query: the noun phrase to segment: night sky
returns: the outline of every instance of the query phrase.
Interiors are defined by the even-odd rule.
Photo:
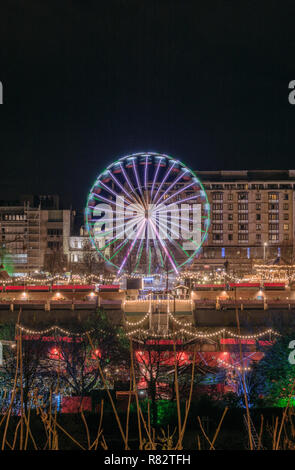
[[[0,77],[4,90],[4,103],[0,108],[0,197],[16,198],[22,193],[60,193],[66,207],[83,208],[90,187],[102,169],[119,156],[138,151],[156,151],[171,154],[196,170],[233,169],[295,169],[294,151],[295,107],[288,103],[288,83],[295,78],[295,14],[294,1],[269,1],[127,0],[53,0],[42,2],[38,0],[2,0],[0,8]]]

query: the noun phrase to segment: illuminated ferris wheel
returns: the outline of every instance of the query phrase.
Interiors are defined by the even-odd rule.
[[[191,262],[198,253],[207,236],[210,220],[210,206],[204,189],[196,174],[179,161],[166,155],[148,152],[132,154],[119,159],[104,170],[96,180],[90,191],[85,212],[86,225],[91,241],[102,258],[117,270],[118,276],[124,272],[130,274],[134,273],[151,274],[166,271],[178,273],[181,267]]]

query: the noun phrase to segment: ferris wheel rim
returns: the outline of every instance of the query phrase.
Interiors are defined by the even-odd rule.
[[[158,162],[156,172],[152,186],[152,196],[157,175],[163,160],[165,160],[171,165],[167,175],[166,180],[175,165],[179,165],[184,172],[190,174],[193,181],[189,186],[198,185],[203,198],[205,199],[206,215],[206,220],[201,241],[196,248],[188,258],[178,264],[176,271],[192,261],[197,255],[207,237],[210,224],[210,206],[206,192],[202,183],[198,177],[197,174],[181,161],[169,155],[156,152],[136,152],[119,158],[104,169],[97,177],[88,194],[85,211],[85,224],[92,244],[96,250],[106,263],[118,270],[118,274],[121,274],[121,268],[116,263],[112,261],[112,257],[108,258],[97,246],[89,224],[88,215],[92,206],[89,206],[90,199],[93,198],[94,189],[98,187],[98,183],[100,183],[104,174],[104,178],[109,177],[119,186],[116,182],[117,178],[114,174],[114,168],[119,167],[122,172],[127,176],[126,168],[124,168],[123,163],[127,161],[133,162],[133,168],[135,167],[134,162],[137,158],[137,164],[139,158],[146,157],[146,162],[149,157],[154,157],[158,159]],[[138,190],[142,194],[143,185],[135,176],[139,187],[133,187],[134,190]],[[162,182],[157,189],[153,200],[155,200],[162,187],[164,182]],[[147,187],[147,179],[145,173],[144,178],[144,187]],[[182,201],[187,201],[195,198],[198,196],[191,196],[190,198],[186,198]],[[131,199],[130,195],[122,187],[121,189],[127,194],[129,199]],[[105,200],[108,203],[114,204],[113,200]],[[163,196],[163,193],[156,202],[159,203]],[[103,201],[104,200],[101,196],[98,195],[98,200]],[[133,271],[135,274],[138,264],[138,262]],[[171,194],[168,199],[172,198],[176,194]],[[173,182],[173,187],[177,181],[177,177]],[[133,195],[133,203],[136,203],[136,199]],[[128,183],[128,177],[126,177],[124,181]],[[183,175],[180,170],[180,180]],[[112,192],[108,186],[107,191]],[[183,187],[179,192],[179,193],[184,191]],[[125,242],[127,244],[129,239],[127,238]],[[165,206],[166,210],[170,206]],[[174,271],[171,268],[169,272]],[[170,205],[174,205],[173,201]],[[122,241],[123,247],[125,246]]]

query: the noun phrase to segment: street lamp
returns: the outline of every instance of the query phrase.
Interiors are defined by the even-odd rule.
[[[264,262],[266,258],[266,248],[268,244],[266,243],[268,242],[264,242]]]

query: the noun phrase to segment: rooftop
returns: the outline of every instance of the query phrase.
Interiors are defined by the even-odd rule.
[[[274,181],[284,181],[295,182],[295,170],[236,170],[238,171],[230,170],[202,171],[196,170],[197,175],[199,176],[202,182],[211,181],[229,182],[234,181],[249,181],[253,182],[258,181],[265,181],[269,182]]]

